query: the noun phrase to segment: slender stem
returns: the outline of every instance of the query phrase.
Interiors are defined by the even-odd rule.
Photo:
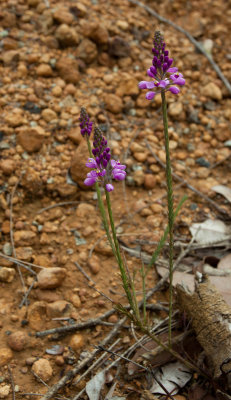
[[[159,242],[155,251],[153,252],[152,257],[147,267],[146,272],[146,276],[149,271],[152,265],[154,265],[165,243],[167,239],[167,237],[169,233],[169,226],[168,224]],[[185,194],[182,199],[180,201],[174,212],[174,222],[183,204],[187,199],[187,197]]]
[[[105,210],[102,198],[100,189],[98,184],[96,181],[95,186],[97,194],[99,209],[100,211],[103,224],[107,237],[107,238],[112,249],[114,255],[118,262],[117,256],[117,253],[111,236],[109,226],[107,219]],[[88,149],[90,157],[93,157],[90,141],[88,136],[85,137],[87,137],[87,141]]]
[[[123,286],[129,302],[133,311],[135,311],[135,309],[130,289],[129,281],[128,280],[123,262],[120,251],[119,244],[117,239],[113,216],[111,206],[109,191],[108,193],[105,188],[106,199],[108,212],[113,238],[116,250],[117,258],[123,284]]]
[[[172,175],[171,166],[169,144],[168,126],[167,111],[167,106],[166,101],[165,94],[164,90],[161,91],[162,103],[162,110],[164,129],[165,146],[166,160],[166,177],[167,189],[168,211],[168,215],[169,237],[169,280],[170,284],[169,291],[169,330],[168,334],[169,340],[169,347],[171,347],[171,327],[172,319],[173,297],[173,229],[174,221],[173,198]]]
[[[144,265],[143,261],[141,260],[142,265],[141,270],[142,285],[143,299],[143,325],[145,326],[147,325],[146,310],[146,282],[145,280],[146,276],[145,272]]]

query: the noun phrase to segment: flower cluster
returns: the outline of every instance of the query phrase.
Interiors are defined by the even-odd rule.
[[[87,134],[89,136],[90,136],[92,129],[93,122],[90,122],[89,116],[88,115],[85,109],[86,108],[81,108],[80,116],[79,121],[80,121],[81,135],[84,136]]]
[[[180,90],[176,85],[182,86],[185,84],[185,80],[182,74],[178,72],[178,68],[172,67],[173,59],[169,58],[169,54],[168,50],[165,50],[165,45],[163,37],[159,31],[157,31],[154,36],[152,52],[153,54],[152,66],[147,70],[147,75],[154,79],[151,81],[142,81],[138,84],[140,89],[155,89],[152,91],[147,92],[146,97],[147,100],[152,100],[156,94],[161,92],[162,90],[169,91],[174,94],[179,94]],[[167,76],[168,73],[171,76]]]
[[[103,136],[101,130],[96,126],[94,132],[94,137],[92,153],[95,158],[89,158],[86,166],[93,169],[87,175],[87,177],[84,182],[86,186],[90,186],[98,182],[102,184],[108,192],[114,190],[114,186],[110,182],[112,178],[116,180],[124,180],[126,176],[126,171],[125,173],[126,166],[119,163],[121,162],[111,159],[110,149],[107,145],[107,140]]]

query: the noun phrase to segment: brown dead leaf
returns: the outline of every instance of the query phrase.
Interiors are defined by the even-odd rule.
[[[227,271],[225,270],[231,270],[231,253],[227,254],[225,256],[221,258],[217,266],[218,270],[219,269]]]

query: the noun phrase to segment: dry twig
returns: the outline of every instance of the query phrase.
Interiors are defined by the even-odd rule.
[[[10,377],[12,392],[12,400],[15,400],[16,399],[15,392],[15,388],[13,376],[10,366],[9,365],[7,366]]]
[[[69,201],[67,202],[63,202],[54,204],[41,209],[36,213],[39,214],[40,214],[48,210],[58,207],[69,205],[78,204],[82,202],[78,201]]]
[[[38,337],[43,337],[52,334],[57,334],[69,333],[95,326],[101,324],[103,319],[107,318],[116,312],[115,309],[111,309],[100,316],[100,317],[88,320],[88,321],[77,324],[70,325],[62,327],[59,327],[43,331],[37,332],[36,332],[35,336]]]

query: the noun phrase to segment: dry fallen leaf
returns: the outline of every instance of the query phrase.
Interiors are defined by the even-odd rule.
[[[98,373],[87,383],[86,388],[86,392],[89,398],[89,400],[98,400],[100,396],[100,392],[105,382],[105,371],[101,371]]]
[[[217,193],[221,194],[222,195],[230,202],[231,202],[231,189],[229,187],[222,185],[215,185],[217,186],[213,186],[211,189]]]
[[[219,220],[215,220],[207,219],[207,220],[201,223],[195,223],[189,228],[192,235],[196,242],[200,243],[201,244],[211,244],[216,243],[220,241],[225,240],[229,238],[231,234],[231,230],[230,226],[227,226],[223,221]]]
[[[179,361],[167,364],[159,369],[155,376],[161,383],[168,392],[172,394],[177,394],[178,391],[185,386],[187,382],[191,379],[192,373],[184,364]],[[155,380],[150,390],[151,393],[167,394]]]

